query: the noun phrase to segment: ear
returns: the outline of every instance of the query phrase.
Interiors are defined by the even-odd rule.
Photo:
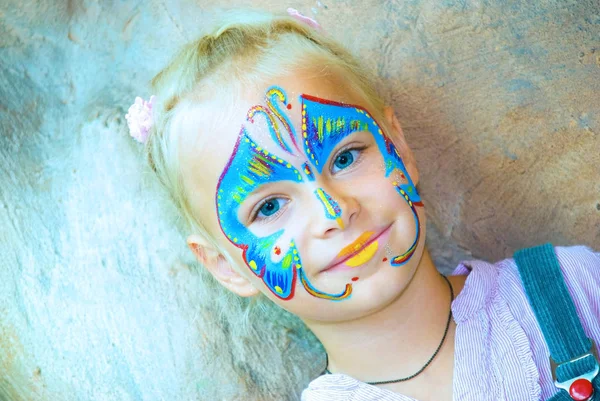
[[[221,253],[211,244],[200,235],[192,234],[187,239],[187,245],[194,254],[199,262],[206,268],[219,283],[229,290],[243,297],[256,296],[259,292],[248,279],[236,271],[231,265],[222,253]]]
[[[389,134],[394,144],[397,148],[403,161],[409,175],[415,186],[419,183],[419,174],[414,156],[406,141],[399,121],[392,107],[388,106],[384,106],[384,116],[391,130]]]

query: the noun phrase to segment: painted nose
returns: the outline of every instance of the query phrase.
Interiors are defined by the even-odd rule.
[[[314,192],[314,194],[323,208],[324,216],[318,219],[317,230],[316,234],[324,236],[332,232],[339,230],[345,230],[351,223],[354,219],[358,211],[358,204],[352,197],[343,197],[339,195],[332,195],[322,188],[317,188]]]
[[[339,227],[339,228],[343,230],[345,226],[342,217],[342,211],[337,201],[336,201],[327,193],[321,188],[315,189],[315,194],[322,205],[325,212],[326,218],[331,220],[335,220]]]

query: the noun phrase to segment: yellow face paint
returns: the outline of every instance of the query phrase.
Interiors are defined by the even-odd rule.
[[[341,216],[342,212],[341,209],[336,201],[322,189],[318,188],[315,192],[315,194],[320,201],[324,207],[327,218],[331,219],[335,219],[341,229],[344,229],[344,225]]]
[[[354,256],[345,261],[344,264],[351,267],[356,267],[361,265],[367,262],[373,258],[378,249],[378,241],[373,241],[373,242],[364,248],[364,249]]]
[[[352,243],[344,248],[338,253],[337,257],[342,258],[351,254],[355,252],[364,247],[373,235],[375,231],[367,231],[362,234]]]

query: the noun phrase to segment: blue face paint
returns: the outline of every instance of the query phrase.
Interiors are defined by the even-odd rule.
[[[311,168],[307,161],[302,165],[302,170],[303,170],[309,182],[310,181],[315,181],[315,179]]]
[[[221,229],[230,242],[242,250],[245,263],[277,297],[285,300],[293,297],[296,281],[298,277],[306,291],[316,297],[334,300],[346,299],[351,295],[352,286],[349,282],[343,291],[337,294],[324,293],[313,286],[303,272],[301,258],[292,239],[283,257],[281,247],[274,245],[282,237],[284,229],[264,237],[257,237],[238,219],[239,207],[249,195],[263,184],[281,181],[298,183],[315,181],[314,170],[320,174],[336,146],[347,136],[358,131],[369,131],[373,136],[384,158],[386,167],[385,176],[389,176],[392,171],[399,169],[408,180],[407,184],[394,184],[399,194],[406,200],[413,211],[417,227],[417,236],[409,251],[392,259],[392,265],[403,264],[412,256],[419,238],[419,223],[414,205],[421,206],[420,198],[407,173],[396,149],[366,110],[360,107],[333,102],[306,95],[300,97],[302,108],[302,129],[303,151],[299,149],[293,128],[277,101],[291,109],[283,91],[277,87],[271,87],[267,92],[266,100],[267,106],[255,106],[248,113],[248,121],[253,124],[256,113],[265,114],[273,141],[285,152],[308,161],[302,165],[303,176],[291,163],[270,153],[256,144],[243,126],[231,156],[218,181],[216,198],[217,216]],[[314,192],[323,205],[328,217],[340,219],[343,212],[332,198],[320,188]],[[341,169],[352,163],[352,160],[340,160],[341,166],[335,166]],[[273,252],[279,256],[277,263],[272,261]],[[289,141],[284,138],[282,128],[288,133]]]
[[[302,103],[302,136],[304,149],[309,159],[320,175],[337,144],[348,136],[359,131],[367,131],[372,134],[384,159],[385,167],[385,176],[388,177],[396,169],[400,170],[403,177],[409,182],[405,184],[394,183],[395,188],[412,209],[416,225],[416,233],[414,241],[407,251],[400,255],[390,258],[390,263],[394,266],[399,266],[407,262],[415,251],[420,235],[419,220],[414,205],[423,206],[419,195],[409,176],[396,148],[370,114],[362,107],[344,104],[317,98],[309,95],[301,95],[300,99]]]
[[[243,126],[229,161],[223,171],[217,185],[216,208],[221,229],[230,242],[242,250],[242,257],[254,274],[261,278],[274,295],[285,300],[293,298],[297,277],[301,277],[301,283],[308,292],[317,297],[337,300],[347,298],[351,292],[351,285],[347,284],[345,290],[338,294],[324,293],[313,287],[302,272],[301,259],[293,240],[290,241],[288,251],[281,257],[282,248],[274,244],[283,236],[283,229],[265,237],[258,237],[239,221],[238,214],[241,205],[247,196],[264,184],[281,181],[289,181],[299,183],[304,181],[301,174],[292,164],[260,147],[250,137]],[[287,103],[284,92],[280,88],[274,87],[267,90],[267,100],[268,108],[259,105],[252,108],[248,113],[248,119],[251,123],[255,114],[259,112],[265,114],[273,141],[285,152],[293,154],[293,148],[288,145],[280,129],[279,124],[287,131],[291,143],[297,151],[296,157],[304,157],[294,138],[295,134],[287,118],[274,103],[277,99],[290,109],[292,105]],[[302,167],[309,181],[315,181],[310,167],[306,162]],[[272,204],[263,214],[278,213],[271,210]],[[273,262],[272,254],[278,255],[277,262]]]
[[[315,194],[323,206],[325,211],[325,214],[328,219],[335,219],[342,230],[344,227],[341,217],[342,212],[337,202],[321,188],[318,188],[315,192]]]
[[[261,277],[267,286],[274,294],[283,299],[288,299],[292,296],[296,278],[296,269],[301,268],[301,261],[293,241],[289,245],[289,249],[280,261],[276,263],[271,261],[271,253],[276,241],[282,236],[283,230],[262,238],[256,236],[243,224],[238,220],[238,212],[241,204],[247,197],[251,193],[261,185],[276,181],[282,181],[303,182],[300,172],[289,163],[261,148],[250,138],[243,128],[232,156],[222,174],[217,187],[217,211],[222,231],[231,242],[243,250],[243,258],[247,264],[257,276]]]

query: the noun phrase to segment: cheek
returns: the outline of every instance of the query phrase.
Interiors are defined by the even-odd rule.
[[[363,198],[368,204],[366,205],[369,209],[381,212],[388,210],[393,211],[397,211],[406,203],[398,193],[390,179],[388,179],[381,177],[378,181],[373,180],[366,184],[362,188]]]
[[[385,175],[385,171],[382,167],[383,163],[379,161],[376,163],[370,163],[369,167],[365,168],[363,173],[353,178],[348,185],[356,191],[358,189],[357,193],[367,197],[384,198],[391,197],[395,200],[399,197],[393,183],[397,181],[397,179],[401,179],[400,174],[395,172],[391,173],[387,178]]]
[[[291,243],[294,242],[298,248],[298,237],[293,234],[293,230],[289,229],[290,230],[286,229],[273,245],[270,249],[267,250],[270,256],[269,262],[277,264],[282,262],[286,257],[288,258],[292,257],[292,260],[297,262],[299,259],[299,253],[297,249],[291,251]]]

